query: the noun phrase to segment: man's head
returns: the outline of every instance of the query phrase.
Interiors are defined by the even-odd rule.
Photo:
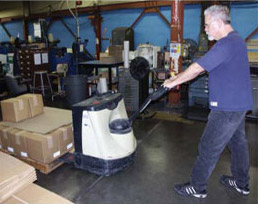
[[[231,30],[232,28],[230,25],[230,19],[229,10],[226,6],[216,5],[215,5],[208,8],[204,11],[205,19],[205,31],[208,35],[208,39],[211,40],[217,40],[223,37],[224,37],[225,31],[227,32],[229,27]]]

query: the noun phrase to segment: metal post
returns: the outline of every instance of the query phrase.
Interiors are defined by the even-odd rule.
[[[183,40],[183,31],[184,11],[184,2],[180,0],[174,0],[173,2],[172,0],[171,11],[171,27],[170,34],[171,34],[170,38],[170,42],[173,43],[178,43],[182,44]],[[180,55],[179,58],[174,58],[170,57],[170,67],[171,75],[176,74],[182,72],[182,58]],[[171,90],[169,94],[169,104],[172,105],[176,105],[179,103],[180,99],[180,90],[175,91]]]
[[[99,12],[96,15],[95,27],[96,39],[96,59],[100,60],[98,59],[100,59],[101,45],[101,16]]]

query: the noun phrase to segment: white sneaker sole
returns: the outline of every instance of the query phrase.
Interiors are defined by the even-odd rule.
[[[244,195],[249,195],[250,193],[250,192],[242,190],[236,187],[235,189],[240,193]]]
[[[191,195],[197,198],[206,198],[207,196],[207,194],[193,194]]]

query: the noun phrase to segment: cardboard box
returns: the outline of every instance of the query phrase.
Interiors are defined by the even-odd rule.
[[[29,132],[24,133],[26,142],[28,157],[33,160],[42,163],[49,163],[58,158],[61,154],[59,146],[59,136],[60,132],[56,132],[54,131],[47,134],[41,134]]]
[[[2,149],[2,137],[1,134],[2,136],[2,131],[1,130],[7,128],[7,126],[1,125],[0,124],[0,149]]]
[[[114,56],[104,56],[106,57],[101,57],[100,60],[101,63],[114,63],[121,62],[121,61],[118,57]]]
[[[17,152],[15,152],[14,143],[15,145],[15,140],[14,135],[18,132],[20,132],[20,130],[15,128],[10,128],[12,129],[9,129],[6,131],[8,143],[7,141],[7,145],[8,144],[7,148],[8,152],[12,153],[10,154],[16,154],[17,156]]]
[[[117,60],[118,62],[122,62],[123,60],[123,46],[121,45],[113,45],[108,47],[109,52],[109,56],[114,56]]]
[[[28,100],[29,105],[30,109],[30,117],[34,117],[35,116],[43,113],[44,112],[44,108],[43,99],[41,94],[26,94],[22,95],[18,97],[15,98],[25,99],[23,100]]]
[[[7,150],[7,149],[9,145],[8,135],[8,131],[10,131],[14,129],[15,128],[5,126],[1,126],[0,128],[1,148]]]
[[[248,52],[248,56],[249,62],[258,62],[258,51],[256,52]]]
[[[18,122],[26,119],[30,117],[30,111],[29,104],[28,100],[21,99],[17,98],[12,98],[10,99],[9,99],[1,101],[1,102],[2,115],[3,121],[12,122]]]
[[[8,140],[10,141],[10,145],[13,149],[14,154],[20,157],[28,158],[27,147],[25,137],[27,133],[25,133],[27,132],[22,130],[16,129],[12,129],[14,130],[8,131],[7,136],[8,134]],[[10,147],[8,150],[9,151],[11,151]]]
[[[71,123],[70,125],[64,126],[60,128],[57,129],[57,131],[61,131],[61,134],[59,136],[59,141],[61,154],[63,154],[71,150],[72,148],[73,150],[74,145],[74,141],[73,128]]]
[[[15,128],[27,131],[43,134],[47,134],[47,133],[56,129],[64,125],[67,125],[72,123],[72,111],[70,110],[60,109],[58,108],[44,107],[44,113],[36,117],[25,120],[18,123],[6,122],[0,122],[1,125],[9,126]]]
[[[27,187],[11,196],[8,200],[6,200],[3,204],[49,204],[73,204],[72,202],[54,193],[35,184],[31,184],[27,186]]]
[[[100,52],[100,58],[109,56],[109,53],[105,52]]]
[[[20,191],[25,188],[30,184],[34,182],[37,179],[35,169],[31,166],[19,160],[14,157],[9,155],[2,152],[0,152],[0,162],[1,166],[0,171],[1,178],[0,179],[0,203],[2,203],[6,200],[12,195]]]

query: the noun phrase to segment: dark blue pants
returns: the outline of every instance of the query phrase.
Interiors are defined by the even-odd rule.
[[[249,179],[249,155],[247,142],[245,134],[245,111],[241,112],[235,112],[213,111],[211,109],[206,127],[200,140],[198,149],[199,153],[198,157],[192,170],[192,178],[191,183],[196,189],[201,191],[207,188],[207,182],[212,173],[221,154],[227,145],[231,152],[231,171],[233,176],[236,180],[237,185],[240,187],[244,187],[248,185]]]

